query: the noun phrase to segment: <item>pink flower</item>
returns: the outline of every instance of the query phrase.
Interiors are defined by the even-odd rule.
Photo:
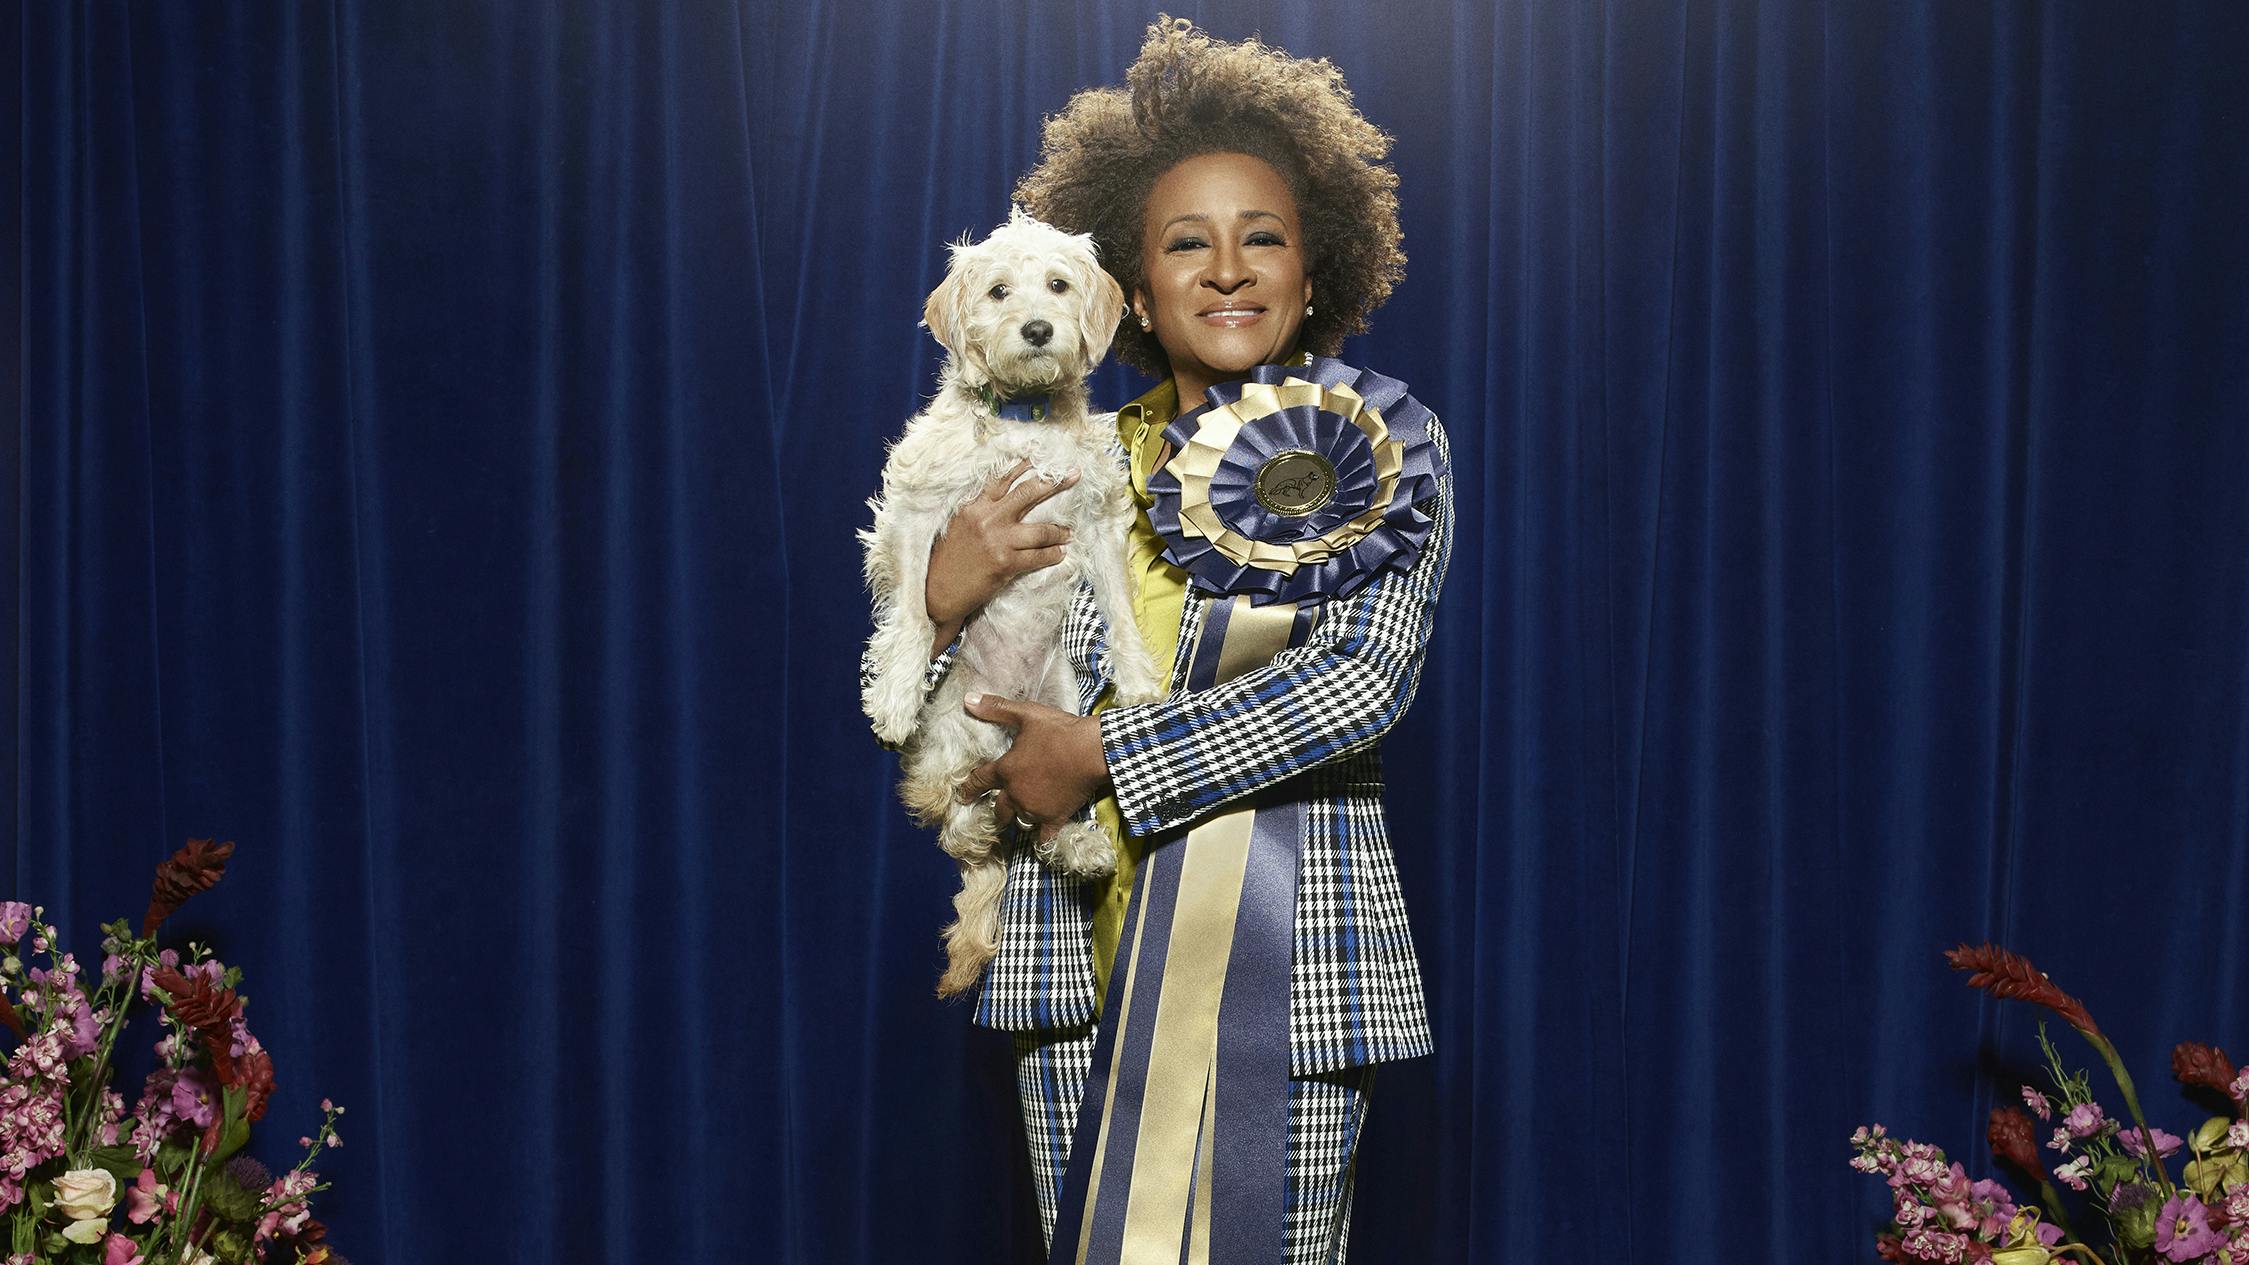
[[[177,1195],[157,1179],[153,1170],[143,1168],[134,1185],[125,1191],[128,1220],[135,1224],[145,1224],[159,1215],[177,1212]]]
[[[2175,1154],[2183,1144],[2181,1138],[2155,1126],[2148,1126],[2154,1137],[2158,1158],[2167,1158]],[[2136,1128],[2126,1128],[2118,1134],[2117,1141],[2124,1151],[2135,1158],[2144,1158],[2145,1142],[2141,1131]]]
[[[0,902],[0,945],[14,946],[29,928],[33,914],[30,904],[18,901]]]
[[[2088,1189],[2088,1178],[2093,1165],[2093,1156],[2084,1155],[2059,1166],[2054,1171],[2054,1176],[2076,1191],[2083,1192]]]
[[[122,1234],[110,1233],[104,1241],[103,1265],[142,1265],[144,1258],[137,1250],[137,1244]]]
[[[2063,1121],[2071,1136],[2080,1139],[2092,1136],[2100,1132],[2106,1123],[2105,1113],[2097,1103],[2085,1103],[2072,1107]]]
[[[2238,1103],[2249,1105],[2249,1068],[2245,1068],[2230,1084],[2227,1091],[2229,1095]]]
[[[175,1115],[199,1128],[208,1128],[213,1122],[220,1097],[202,1070],[198,1067],[182,1072],[172,1089],[170,1102]]]
[[[2209,1226],[2205,1206],[2192,1194],[2174,1195],[2165,1203],[2158,1215],[2155,1247],[2172,1262],[2189,1262],[2215,1249],[2221,1242],[2220,1236]]]
[[[2052,1117],[2051,1105],[2047,1097],[2032,1087],[2026,1085],[2021,1087],[2021,1092],[2024,1102],[2041,1121],[2049,1121]]]

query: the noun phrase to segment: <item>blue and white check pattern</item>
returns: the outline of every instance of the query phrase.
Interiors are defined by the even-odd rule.
[[[1288,1153],[1284,1208],[1286,1239],[1285,1265],[1345,1265],[1350,1211],[1355,1187],[1355,1154],[1362,1131],[1375,1069],[1368,1065],[1290,1081]],[[1093,1057],[1097,1032],[1087,1028],[1068,1032],[1020,1032],[1014,1038],[1018,1088],[1045,1243],[1051,1248],[1058,1198]]]
[[[1382,810],[1379,741],[1414,699],[1450,549],[1453,520],[1450,474],[1419,507],[1435,521],[1426,545],[1410,569],[1387,571],[1350,598],[1321,606],[1305,643],[1214,689],[1185,695],[1186,661],[1211,600],[1191,591],[1185,604],[1169,700],[1102,712],[1101,739],[1123,819],[1142,838],[1178,829],[1255,790],[1292,779],[1305,800],[1291,989],[1292,1076],[1421,1055],[1431,1048],[1421,980]],[[1090,927],[1099,883],[1053,874],[1018,840],[1010,849],[999,954],[988,971],[974,1015],[980,1025],[1009,1031],[1086,1028],[1096,1017]],[[1086,713],[1110,678],[1102,623],[1088,586],[1079,586],[1064,629],[1065,648],[1080,683],[1079,712]],[[930,665],[932,688],[951,666],[954,647]],[[1450,466],[1446,431],[1432,418],[1430,436]]]

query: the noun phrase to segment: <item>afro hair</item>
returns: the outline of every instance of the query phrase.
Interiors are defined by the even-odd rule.
[[[1104,265],[1131,296],[1144,288],[1141,248],[1146,199],[1159,176],[1185,159],[1212,152],[1244,153],[1264,160],[1284,178],[1298,204],[1315,303],[1298,336],[1301,349],[1333,356],[1345,336],[1365,330],[1367,316],[1384,302],[1404,273],[1394,170],[1383,163],[1391,138],[1357,112],[1340,70],[1325,59],[1300,59],[1252,38],[1237,44],[1216,41],[1185,20],[1159,15],[1126,75],[1127,86],[1084,89],[1044,123],[1039,163],[1018,183],[1014,199],[1033,215],[1057,227],[1093,236]],[[1122,361],[1158,377],[1169,375],[1168,360],[1156,337],[1122,316],[1114,348]]]

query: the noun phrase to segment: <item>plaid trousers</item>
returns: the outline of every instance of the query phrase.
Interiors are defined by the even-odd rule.
[[[1355,1172],[1355,1158],[1375,1069],[1370,1064],[1290,1080],[1288,1168],[1284,1202],[1287,1265],[1345,1265]],[[1058,1200],[1097,1036],[1093,1027],[1067,1032],[1038,1031],[1014,1033],[1017,1084],[1045,1240],[1051,1249]]]

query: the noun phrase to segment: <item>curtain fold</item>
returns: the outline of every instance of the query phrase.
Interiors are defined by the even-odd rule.
[[[970,0],[877,13],[841,5],[328,3],[263,13],[97,2],[26,6],[0,50],[23,73],[0,136],[13,242],[6,294],[14,640],[5,893],[43,902],[88,953],[99,921],[138,909],[152,865],[191,834],[239,841],[231,876],[177,922],[238,966],[282,1086],[257,1153],[276,1162],[324,1095],[351,1107],[318,1209],[343,1252],[365,1260],[1039,1260],[1006,1043],[930,997],[952,869],[895,799],[897,768],[858,717],[854,666],[867,619],[856,540],[888,441],[932,391],[938,351],[915,322],[952,238],[998,224],[1045,116],[1083,85],[1118,82],[1150,13],[1106,0],[1071,11]],[[2238,158],[2249,20],[2237,5],[1504,3],[1213,4],[1198,22],[1333,60],[1398,149],[1409,280],[1344,356],[1409,382],[1453,436],[1459,535],[1420,698],[1386,743],[1387,804],[1429,990],[1437,1055],[1383,1070],[1362,1153],[1356,1241],[1370,1261],[1870,1259],[1884,1194],[1845,1166],[1849,1130],[1872,1120],[1943,1145],[1981,1176],[1983,1116],[2036,1066],[2035,1017],[1964,990],[1937,951],[1988,937],[2022,950],[2095,1009],[2173,1131],[2190,1113],[2160,1086],[2172,1041],[2243,1039],[2249,836],[2249,166]],[[1106,408],[1145,385],[1115,366],[1094,382]]]

